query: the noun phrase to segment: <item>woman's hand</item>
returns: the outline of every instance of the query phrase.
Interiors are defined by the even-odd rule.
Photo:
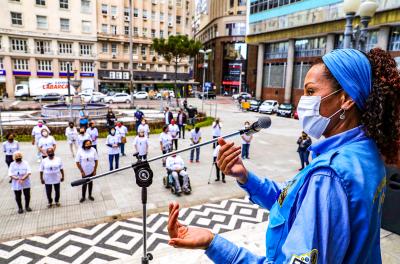
[[[195,227],[188,227],[183,225],[179,223],[178,219],[179,211],[179,203],[169,203],[169,209],[168,232],[171,239],[168,243],[169,245],[177,248],[198,249],[207,249],[213,240],[214,236],[209,230],[201,228]]]
[[[241,151],[241,146],[235,146],[233,142],[227,143],[223,138],[219,138],[218,143],[221,147],[219,153],[217,161],[218,166],[225,175],[229,175],[236,178],[241,184],[247,183],[247,178],[248,174],[247,170],[244,166],[242,161],[240,157]]]

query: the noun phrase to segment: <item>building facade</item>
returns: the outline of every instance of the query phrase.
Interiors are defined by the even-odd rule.
[[[97,48],[96,15],[96,0],[2,0],[0,11],[0,94],[7,93],[11,98],[14,94],[14,88],[16,84],[27,81],[31,78],[65,78],[67,74],[67,67],[69,63],[71,71],[75,71],[75,76],[79,78],[86,78],[85,85],[90,86],[85,88],[95,88],[95,81]]]
[[[248,57],[251,51],[245,42],[246,26],[246,0],[208,0],[207,22],[203,24],[195,34],[195,38],[203,43],[205,50],[209,49],[213,50],[208,57],[209,61],[204,61],[204,57],[200,54],[197,58],[194,66],[196,80],[202,83],[204,72],[206,82],[211,82],[215,86],[217,93],[221,93],[225,92],[232,93],[238,92],[240,88],[243,91],[249,90],[248,81],[249,72]]]
[[[133,1],[133,19],[132,23],[133,33],[133,48],[132,52],[133,60],[133,78],[136,82],[142,80],[145,84],[149,81],[171,80],[175,78],[175,70],[174,65],[170,65],[160,56],[153,50],[151,46],[153,38],[167,38],[172,35],[183,35],[192,36],[192,17],[194,10],[194,5],[193,1],[183,0],[144,0],[142,1]],[[125,91],[129,90],[129,27],[130,19],[129,0],[97,0],[97,15],[98,41],[97,45],[98,53],[98,64],[99,90],[104,91],[108,90]],[[189,80],[191,71],[189,61],[184,60],[179,63],[178,70],[178,79],[183,80]],[[145,85],[138,85],[137,89],[148,89],[149,87]]]
[[[314,0],[249,0],[248,5],[248,24],[246,41],[250,45],[257,45],[257,54],[253,60],[257,62],[256,97],[263,99],[275,99],[281,103],[285,102],[297,105],[299,98],[303,93],[304,79],[307,72],[315,61],[331,50],[343,47],[343,36],[345,25],[345,15],[342,8],[343,0],[328,0],[324,1]],[[400,64],[400,2],[393,0],[379,1],[379,7],[369,26],[366,50],[377,46],[389,51]],[[360,24],[359,16],[352,25]]]

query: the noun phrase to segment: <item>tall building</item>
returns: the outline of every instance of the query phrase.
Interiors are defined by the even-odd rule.
[[[256,79],[256,97],[264,99],[274,99],[282,102],[297,104],[300,97],[303,93],[304,79],[307,72],[315,61],[325,54],[333,49],[343,47],[343,35],[345,24],[342,0],[328,0],[324,1],[316,0],[249,0],[248,5],[248,32],[246,40],[248,44],[258,46],[257,54],[253,60],[257,62]],[[395,0],[387,1],[378,1],[379,8],[369,24],[366,51],[377,46],[389,51],[400,64],[400,2]],[[360,19],[356,18],[353,24],[360,24]]]
[[[250,50],[245,42],[246,26],[246,0],[208,0],[207,8],[208,20],[195,34],[195,38],[203,43],[205,49],[212,49],[209,57],[209,61],[204,62],[201,53],[197,58],[195,66],[196,80],[202,83],[203,77],[203,70],[205,70],[205,81],[213,83],[218,93],[227,92],[229,93],[238,92],[240,88],[243,91],[248,90],[247,79],[249,69],[247,60]]]
[[[9,96],[13,96],[15,84],[26,81],[31,77],[38,78],[53,78],[66,77],[67,64],[71,64],[71,69],[76,70],[77,77],[86,79],[85,85],[95,87],[95,61],[97,52],[96,11],[96,0],[2,0],[0,11],[0,93],[7,91]]]
[[[175,70],[174,66],[169,64],[151,48],[152,38],[167,38],[172,35],[183,35],[192,36],[192,17],[194,10],[194,5],[193,1],[185,0],[144,0],[142,1],[133,1],[133,19],[132,23],[133,31],[133,78],[135,82],[139,82],[137,89],[147,89],[152,81],[171,80],[175,78]],[[99,67],[98,74],[100,91],[111,90],[120,91],[129,89],[129,0],[97,0],[98,56],[98,61]],[[178,80],[190,80],[190,66],[188,60],[184,60],[179,63],[178,72]]]

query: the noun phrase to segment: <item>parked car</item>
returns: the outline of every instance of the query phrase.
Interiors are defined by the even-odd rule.
[[[277,112],[279,105],[278,101],[274,100],[266,100],[260,105],[259,109],[259,113],[263,113],[272,114]]]
[[[37,101],[60,101],[64,100],[64,98],[61,94],[55,93],[49,93],[47,94],[35,97],[34,100]]]
[[[169,92],[169,96],[172,98],[176,97],[175,96],[175,95],[174,91],[164,90],[165,91],[161,91],[157,93],[156,98],[157,99],[161,99],[161,96],[162,94],[165,99],[168,95]]]
[[[237,100],[239,99],[239,97],[243,99],[250,99],[252,98],[251,94],[244,92],[243,92],[236,94],[232,95],[232,99]]]
[[[198,98],[201,99],[202,99],[204,95],[205,97],[203,98],[208,99],[216,99],[216,95],[215,91],[209,91],[205,93],[202,92],[198,93]]]
[[[107,95],[104,94],[100,92],[93,92],[93,97],[92,101],[95,102],[103,102],[105,98]]]
[[[92,96],[91,94],[81,93],[79,94],[81,98],[85,103],[90,103],[88,102],[92,101]]]
[[[261,100],[250,100],[250,108],[247,110],[257,112],[259,111],[259,108],[262,102]]]
[[[148,99],[149,95],[147,92],[143,91],[138,91],[140,92],[137,92],[133,95],[134,99]]]
[[[114,95],[105,97],[104,100],[105,103],[111,103],[109,104],[116,103],[131,103],[131,96],[129,94],[125,93],[115,93]]]
[[[282,103],[284,104],[280,104],[277,111],[277,116],[292,117],[293,115],[293,105],[289,103]]]

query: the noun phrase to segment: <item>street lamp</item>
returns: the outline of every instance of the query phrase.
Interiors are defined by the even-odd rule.
[[[131,101],[132,109],[134,105],[134,100],[133,77],[133,32],[133,19],[132,8],[133,8],[132,4],[132,0],[129,0],[129,55],[130,59],[129,61],[130,81]]]
[[[212,50],[210,49],[205,50],[201,49],[200,48],[199,53],[203,54],[203,77],[202,90],[203,94],[202,99],[202,113],[204,109],[204,102],[205,92],[204,94],[205,88],[205,71],[208,66],[208,63],[205,61],[208,61],[208,54],[212,52]]]
[[[378,3],[374,0],[365,0],[362,4],[360,0],[344,0],[343,9],[346,15],[346,23],[344,35],[344,41],[343,48],[350,48],[352,43],[354,48],[358,48],[361,50],[365,50],[365,45],[367,38],[367,31],[368,25],[371,19],[374,15],[378,7]],[[358,26],[356,26],[356,30],[353,34],[353,27],[352,23],[358,10],[361,20],[363,27],[360,31]]]

